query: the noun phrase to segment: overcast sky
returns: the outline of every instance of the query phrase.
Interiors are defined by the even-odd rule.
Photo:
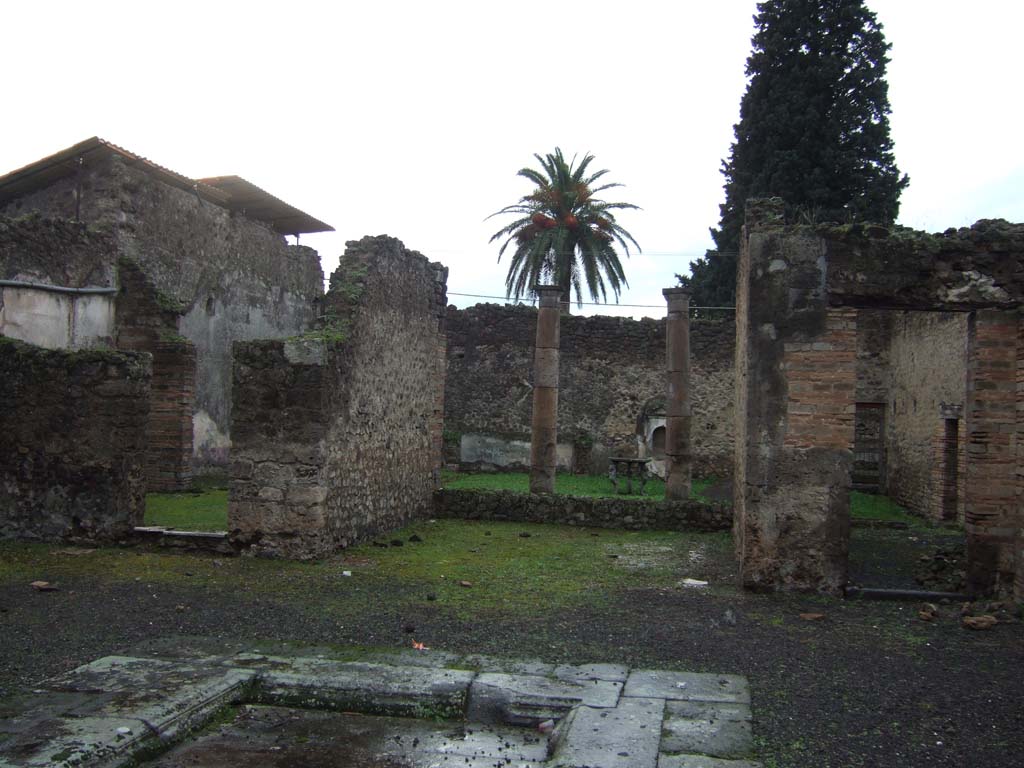
[[[655,308],[587,307],[584,312],[663,316],[661,289],[708,247],[723,196],[720,162],[728,153],[743,91],[756,3],[752,0],[649,2],[362,2],[45,2],[6,3],[0,57],[5,79],[0,175],[96,134],[190,177],[237,174],[337,228],[337,233],[302,238],[320,251],[326,275],[334,269],[346,240],[386,233],[449,267],[449,293],[504,295],[505,265],[488,239],[502,221],[483,219],[530,189],[515,171],[559,145],[567,155],[589,153],[624,187],[618,196],[644,208],[619,217],[644,249],[625,263],[630,285],[619,302]],[[897,163],[912,179],[902,198],[900,223],[932,232],[995,216],[1024,222],[1020,34],[1024,26],[1024,3],[1017,0],[869,0],[893,46],[888,76]],[[478,300],[450,294],[451,302],[465,307]]]

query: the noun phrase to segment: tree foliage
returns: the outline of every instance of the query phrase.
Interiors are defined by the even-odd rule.
[[[690,278],[679,278],[694,291],[694,304],[734,299],[736,263],[745,204],[748,198],[782,197],[791,209],[814,221],[870,221],[891,224],[898,214],[900,194],[910,181],[896,166],[888,119],[890,109],[885,72],[891,45],[886,42],[881,25],[862,0],[766,0],[758,4],[752,48],[746,67],[748,79],[729,159],[723,162],[726,197],[718,227],[711,232],[717,248],[693,265]]]
[[[524,168],[517,173],[535,184],[536,188],[517,202],[498,211],[491,216],[513,214],[516,218],[493,235],[489,242],[504,239],[498,261],[511,245],[512,250],[506,282],[507,296],[517,298],[532,294],[534,286],[540,284],[558,285],[562,290],[562,301],[568,303],[574,290],[578,304],[582,302],[582,289],[584,284],[593,300],[607,301],[606,281],[616,300],[627,283],[616,245],[628,256],[630,243],[640,250],[634,238],[616,222],[615,210],[636,209],[635,205],[622,202],[606,202],[595,197],[601,192],[622,185],[615,183],[597,184],[609,171],[601,170],[588,176],[587,171],[594,157],[588,153],[578,164],[566,161],[561,150],[557,147],[554,152],[543,157],[535,155],[542,169]]]

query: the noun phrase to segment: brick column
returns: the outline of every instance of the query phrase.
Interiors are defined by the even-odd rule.
[[[736,439],[734,529],[742,585],[752,589],[790,589],[840,593],[846,582],[849,533],[849,494],[853,457],[856,368],[856,310],[830,309],[823,289],[827,265],[825,243],[810,230],[783,227],[781,199],[748,203],[738,267],[735,431]]]
[[[990,593],[1002,584],[1008,586],[1013,580],[1015,553],[1014,543],[1019,525],[1017,518],[1017,355],[1018,313],[996,310],[979,310],[972,315],[968,329],[967,441],[967,474],[965,486],[965,525],[967,534],[968,560],[967,589],[972,596]]]
[[[557,450],[557,414],[559,362],[560,302],[561,290],[556,286],[536,286],[539,302],[535,355],[532,422],[531,427],[531,462],[530,493],[554,493]]]
[[[665,446],[666,462],[666,475],[665,498],[669,500],[687,500],[690,494],[692,457],[690,436],[691,427],[689,328],[689,290],[679,287],[662,290],[668,305],[666,328],[667,387],[666,440]]]

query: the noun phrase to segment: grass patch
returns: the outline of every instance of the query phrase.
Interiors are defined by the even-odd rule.
[[[155,525],[191,531],[227,531],[227,512],[228,490],[211,486],[213,481],[204,481],[207,486],[196,492],[167,494],[155,493],[147,494],[144,521],[146,525]]]
[[[442,475],[442,483],[445,488],[456,490],[501,490],[522,493],[529,493],[529,475],[525,473],[508,472],[498,473],[473,473],[445,471]],[[571,496],[599,498],[613,498],[626,495],[617,493],[608,476],[579,475],[564,474],[556,474],[556,493]],[[657,477],[649,479],[645,486],[642,495],[634,490],[633,497],[641,498],[664,499],[665,483]],[[707,500],[700,494],[715,481],[712,477],[708,479],[694,479],[692,486],[694,499]],[[634,483],[634,489],[638,489],[638,484]]]
[[[379,537],[379,543],[401,540],[404,546],[375,546],[370,542],[316,563],[250,558],[212,558],[172,552],[100,548],[86,554],[71,555],[52,545],[0,543],[0,584],[24,584],[42,578],[68,589],[85,576],[106,583],[142,582],[148,585],[184,586],[242,595],[251,594],[288,603],[298,601],[316,613],[347,619],[364,611],[379,611],[383,599],[389,610],[437,608],[466,621],[489,615],[545,616],[560,609],[604,605],[625,589],[673,589],[682,578],[691,577],[722,583],[734,572],[731,541],[727,534],[602,530],[565,526],[440,520],[419,523]],[[422,542],[408,541],[415,534]]]
[[[940,528],[951,532],[959,530],[959,526],[950,521],[944,522],[940,525],[912,514],[887,496],[860,492],[852,491],[850,500],[851,518],[855,519],[884,521],[905,523],[908,527],[920,529],[933,529]]]

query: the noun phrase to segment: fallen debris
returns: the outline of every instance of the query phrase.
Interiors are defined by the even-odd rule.
[[[37,591],[44,592],[58,591],[58,587],[55,585],[47,581],[38,580],[30,583],[30,586]]]
[[[806,621],[818,621],[822,620],[826,618],[826,614],[822,613],[815,613],[812,612],[808,613],[800,613],[799,618]]]
[[[461,580],[459,583],[460,586],[465,587],[471,587],[473,586],[472,582],[464,580]]]
[[[680,586],[690,588],[701,588],[709,586],[709,581],[701,580],[690,578],[685,578],[679,582]]]
[[[979,616],[964,616],[961,620],[961,625],[965,628],[977,631],[989,630],[999,622],[993,615],[981,615]]]

